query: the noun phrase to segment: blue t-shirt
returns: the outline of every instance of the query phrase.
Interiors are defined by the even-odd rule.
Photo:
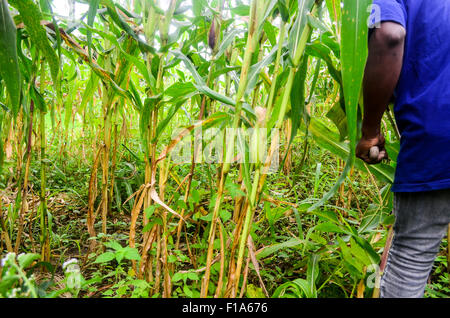
[[[396,91],[395,116],[401,135],[401,145],[398,159],[393,192],[414,192],[444,189],[450,188],[450,37],[450,0],[374,0],[374,4],[379,5],[380,22],[390,21],[398,23],[406,28],[406,37],[403,67]]]

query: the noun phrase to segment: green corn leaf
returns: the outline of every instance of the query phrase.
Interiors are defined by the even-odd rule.
[[[342,108],[339,102],[337,102],[328,112],[326,116],[333,121],[333,122],[338,129],[340,133],[340,140],[343,141],[348,134],[347,122],[347,118],[345,113]]]
[[[329,14],[333,22],[334,21],[338,26],[340,19],[341,21],[341,0],[326,0],[326,4],[329,12]]]
[[[308,68],[308,57],[309,56],[305,55],[301,64],[300,68],[296,74],[291,92],[291,118],[292,124],[291,133],[291,137],[289,141],[289,147],[295,137],[300,126],[305,107],[305,86]]]
[[[213,72],[213,73],[211,76],[211,80],[215,79],[221,75],[229,73],[235,71],[239,70],[241,68],[238,66],[228,66],[223,68],[222,68]]]
[[[65,100],[65,118],[64,122],[66,129],[69,127],[70,121],[72,119],[73,111],[73,104],[78,88],[79,83],[76,81],[72,82],[74,83],[70,87],[67,98]]]
[[[304,244],[304,241],[297,238],[292,238],[284,242],[275,244],[265,247],[256,255],[258,259],[261,259],[267,257],[280,250],[285,248],[289,248],[296,247],[296,246]]]
[[[232,8],[231,7],[231,12],[236,15],[241,16],[249,16],[250,14],[250,6],[242,4]]]
[[[144,78],[151,87],[156,87],[156,81],[153,75],[148,70],[144,62],[136,56],[128,53],[124,50],[114,35],[97,29],[95,29],[90,26],[85,24],[86,29],[92,33],[96,33],[102,37],[107,39],[119,49],[121,53],[123,58],[124,58],[135,66],[143,76]]]
[[[368,48],[367,39],[368,29],[367,22],[369,14],[367,9],[373,0],[344,0],[344,8],[342,13],[341,30],[341,55],[343,91],[344,91],[348,133],[350,141],[349,148],[349,154],[342,174],[330,191],[326,193],[322,199],[310,208],[310,211],[322,205],[336,193],[339,187],[345,180],[355,162],[355,151],[357,135],[357,116],[365,65],[368,53]]]
[[[59,62],[61,62],[61,58],[62,48],[61,46],[62,42],[60,31],[57,22],[53,13],[53,10],[50,3],[50,0],[44,0],[46,1],[41,1],[41,8],[45,6],[48,13],[49,14],[51,15],[55,31],[56,39],[57,50],[58,54]],[[59,98],[61,98],[61,92],[60,87],[57,87],[57,93]],[[59,79],[57,83],[59,85],[61,81]],[[60,77],[62,77],[62,73],[59,73]],[[42,3],[45,2],[44,6]]]
[[[148,52],[152,54],[156,54],[156,50],[150,46],[136,34],[129,24],[125,21],[117,11],[116,7],[112,0],[101,0],[101,4],[107,7],[107,11],[111,18],[117,26],[123,30],[135,40],[138,44],[142,52]]]
[[[174,98],[188,95],[196,91],[198,89],[190,82],[182,82],[184,83],[177,82],[165,90],[164,93],[165,96],[169,96]]]
[[[272,63],[275,59],[277,52],[278,48],[278,44],[276,46],[272,48],[271,52],[259,62],[251,66],[249,71],[247,83],[246,94],[249,95],[252,91],[256,85],[257,81],[262,70]]]
[[[312,28],[320,30],[323,32],[330,32],[330,30],[320,19],[315,17],[312,15],[308,15],[307,18],[308,22]]]
[[[303,297],[310,298],[314,298],[313,294],[311,294],[309,285],[308,281],[304,279],[298,278],[291,282],[288,282],[281,285],[277,288],[273,294],[272,298],[284,298],[285,293],[288,291],[294,292],[294,297],[303,298]],[[293,297],[289,295],[288,297]]]
[[[211,89],[205,85],[195,85],[196,88],[202,93],[213,99],[221,102],[228,105],[234,106],[237,104],[236,103],[233,99],[223,95]]]
[[[143,106],[143,105],[140,94],[139,93],[135,86],[133,78],[132,80],[131,78],[128,84],[129,84],[129,90],[131,94],[133,97],[134,101],[132,104],[136,109],[139,113],[140,112]]]
[[[277,39],[276,35],[275,28],[269,21],[265,21],[263,27],[265,34],[266,34],[271,45],[274,46],[277,44]]]
[[[307,278],[309,294],[310,295],[314,298],[317,297],[317,292],[315,283],[318,277],[319,271],[319,265],[320,255],[318,254],[312,254],[309,258],[309,259],[307,267]]]
[[[309,95],[308,99],[306,103],[307,104],[309,104],[311,101],[315,91],[318,80],[320,74],[321,66],[321,60],[318,60],[316,64],[316,68],[315,70],[313,79]]]
[[[277,0],[278,8],[283,21],[286,23],[288,22],[289,18],[289,11],[287,7],[286,6],[285,0]]]
[[[46,111],[47,113],[47,109],[45,101],[43,97],[38,90],[34,85],[32,85],[30,91],[30,95],[34,102],[35,107],[40,111],[45,113]]]
[[[344,0],[344,6],[342,14],[341,54],[342,74],[342,78],[349,137],[350,141],[351,156],[354,156],[357,136],[357,115],[364,72],[365,65],[368,53],[368,46],[367,42],[368,32],[367,20],[369,15],[368,8],[373,0]]]
[[[172,51],[172,54],[177,58],[181,60],[184,64],[193,77],[196,83],[195,86],[201,93],[206,95],[211,98],[219,101],[228,105],[234,106],[237,103],[233,99],[223,95],[209,88],[206,84],[203,79],[198,72],[194,65],[184,54],[179,51]]]
[[[337,70],[336,66],[335,66],[331,57],[331,50],[321,42],[315,42],[310,45],[307,46],[305,50],[306,54],[316,57],[321,59],[327,64],[328,70],[333,79],[340,84],[342,83],[342,77],[340,71]]]
[[[4,155],[5,157],[3,143],[3,138],[0,138],[0,173],[2,173],[2,170],[4,162]],[[3,131],[3,124],[4,112],[2,111],[0,111],[0,136],[2,136]],[[0,105],[0,106],[4,106],[1,102]]]
[[[224,53],[231,44],[232,42],[236,40],[236,36],[243,31],[238,29],[234,29],[231,31],[226,35],[224,37],[220,44],[218,51],[216,55],[216,59],[219,59]]]
[[[80,112],[82,112],[85,108],[88,102],[92,100],[93,97],[99,81],[98,75],[97,77],[94,72],[91,72],[91,74],[87,83],[83,94],[81,103],[80,108]]]
[[[54,83],[57,85],[58,81],[59,65],[59,59],[52,47],[47,37],[47,34],[44,28],[41,24],[41,20],[43,20],[41,12],[38,6],[31,0],[14,0],[9,2],[19,11],[28,32],[34,43],[39,49],[49,65],[52,78]]]
[[[90,0],[88,15],[87,23],[90,27],[94,27],[93,26],[94,21],[100,1],[101,0],[92,0],[91,2]],[[91,59],[92,43],[92,31],[89,29],[87,29],[87,34],[88,50],[89,56]]]
[[[292,59],[294,66],[297,66],[303,53],[303,46],[306,42],[304,37],[309,36],[308,32],[303,32],[308,23],[307,17],[315,1],[313,0],[298,0],[298,12],[297,17],[295,21],[289,34],[288,46],[291,59]]]
[[[341,233],[351,235],[351,232],[350,232],[346,229],[333,223],[325,222],[327,223],[322,223],[316,226],[315,226],[314,230],[317,231],[329,233]]]
[[[186,67],[193,77],[196,83],[201,86],[206,86],[206,84],[202,77],[199,74],[196,68],[190,59],[180,51],[176,50],[175,50],[171,52],[175,57],[183,62]]]
[[[4,81],[10,97],[11,108],[15,117],[18,113],[20,104],[21,83],[18,59],[17,53],[16,38],[17,31],[9,12],[8,3],[4,0],[0,0],[0,74]]]
[[[164,118],[158,125],[156,131],[155,138],[154,136],[153,142],[155,142],[160,136],[164,131],[164,130],[172,119],[176,113],[180,108],[185,103],[187,99],[183,99],[172,106],[167,113]]]
[[[141,141],[145,151],[146,156],[148,156],[149,151],[148,146],[149,136],[148,129],[149,131],[149,126],[151,119],[151,113],[152,111],[156,106],[159,102],[160,95],[159,95],[152,98],[147,98],[144,103],[144,105],[141,110],[139,120],[140,120],[139,124],[140,130]]]
[[[326,125],[320,120],[316,118],[312,118],[309,130],[318,144],[340,158],[345,159],[349,157],[350,152],[348,143],[340,141],[340,135],[326,127]],[[376,165],[367,165],[362,161],[358,159],[355,163],[355,168],[367,173],[366,166],[372,174],[378,179],[384,182],[393,183],[395,171],[395,167],[383,163]]]

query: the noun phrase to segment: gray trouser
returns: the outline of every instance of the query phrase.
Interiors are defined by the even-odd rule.
[[[440,244],[446,233],[450,219],[450,189],[429,192],[409,193],[395,193],[394,198],[394,212],[396,219],[394,226],[394,236],[380,285],[380,298],[418,298],[423,297],[428,278],[432,269],[433,263],[439,251]]]

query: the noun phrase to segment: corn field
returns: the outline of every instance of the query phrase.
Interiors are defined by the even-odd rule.
[[[384,263],[393,221],[391,188],[399,146],[399,135],[390,109],[382,120],[391,161],[370,167],[355,157],[364,101],[361,92],[366,59],[371,0],[0,0],[0,211],[1,239],[0,296],[5,297],[209,297],[224,298],[305,297],[377,297],[377,280]],[[443,250],[426,293],[430,297],[449,296],[447,261]]]

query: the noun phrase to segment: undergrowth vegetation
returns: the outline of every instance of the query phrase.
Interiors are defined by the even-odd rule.
[[[393,221],[391,188],[399,145],[399,134],[390,110],[383,121],[390,161],[370,167],[355,158],[363,102],[360,97],[362,79],[367,53],[367,22],[370,17],[370,0],[159,0],[68,0],[69,12],[61,12],[55,0],[0,0],[0,214],[1,236],[0,297],[370,297],[378,295],[377,283],[385,258]],[[448,246],[445,240],[426,290],[426,297],[449,297]]]

